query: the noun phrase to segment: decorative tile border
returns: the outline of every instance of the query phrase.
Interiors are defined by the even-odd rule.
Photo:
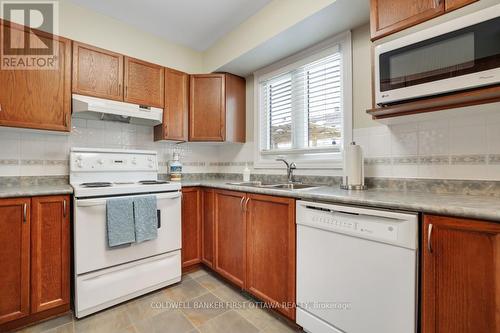
[[[486,155],[488,154],[474,154],[470,155],[440,155],[406,156],[382,157],[369,157],[364,159],[364,164],[367,166],[382,165],[459,165],[470,165],[493,164],[500,164],[500,154]]]
[[[0,159],[0,165],[5,165],[3,166],[10,165],[19,165],[19,160],[15,159]]]
[[[497,165],[495,164],[500,164],[500,154],[490,154],[488,157],[488,164]]]
[[[364,164],[367,165],[390,165],[391,163],[391,158],[387,157],[375,157],[373,158],[365,158],[364,160]]]
[[[448,156],[420,156],[419,159],[419,164],[424,165],[448,165],[450,162],[450,157]]]
[[[419,160],[417,156],[397,156],[392,158],[392,164],[395,165],[413,165],[418,164]]]
[[[486,164],[487,155],[454,155],[456,156],[451,156],[451,164],[458,165],[469,165]]]

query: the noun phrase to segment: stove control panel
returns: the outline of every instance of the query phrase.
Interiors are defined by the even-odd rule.
[[[125,151],[111,150],[108,152],[97,151],[95,152],[82,150],[80,151],[72,151],[70,155],[70,167],[72,172],[101,172],[114,171],[118,172],[123,171],[149,171],[154,172],[158,171],[157,153],[153,151]]]

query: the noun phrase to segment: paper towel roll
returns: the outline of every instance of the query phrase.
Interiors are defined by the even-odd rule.
[[[353,142],[345,147],[344,160],[344,166],[345,164],[344,174],[346,177],[344,184],[351,186],[364,185],[363,164],[363,155],[361,146],[357,145]]]

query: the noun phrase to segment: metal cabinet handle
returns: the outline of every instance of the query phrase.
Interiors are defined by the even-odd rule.
[[[248,203],[250,200],[250,198],[246,198],[248,199],[245,201],[244,210],[247,211]]]
[[[64,116],[64,126],[67,127],[68,127],[68,116],[66,113]]]
[[[432,235],[433,225],[431,224],[428,225],[427,240],[427,248],[429,253],[431,253],[433,252],[432,245]]]
[[[67,204],[66,200],[63,200],[63,217],[66,217],[67,215]]]
[[[240,203],[240,208],[243,212],[244,210],[244,204],[243,206],[245,198],[246,197],[242,197]]]
[[[27,221],[27,205],[25,202],[23,205],[23,223],[26,223]]]

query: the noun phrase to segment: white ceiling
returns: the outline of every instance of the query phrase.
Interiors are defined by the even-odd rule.
[[[342,32],[369,23],[369,0],[337,0],[335,2],[291,27],[221,67],[216,70],[245,76],[259,69],[300,51]]]
[[[154,34],[172,42],[186,46],[199,51],[205,51],[219,39],[228,33],[268,4],[272,0],[146,0],[70,0],[81,6],[101,13],[134,26],[143,31]]]

